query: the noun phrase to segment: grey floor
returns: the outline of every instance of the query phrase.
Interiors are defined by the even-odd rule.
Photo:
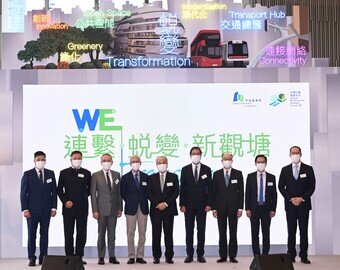
[[[106,264],[102,266],[97,264],[97,260],[92,258],[88,259],[84,258],[87,262],[85,269],[94,270],[116,269],[123,270],[144,270],[155,269],[160,270],[164,269],[181,270],[198,270],[202,269],[217,270],[248,270],[252,259],[251,257],[238,257],[239,263],[235,264],[228,262],[220,264],[215,263],[217,258],[213,257],[207,257],[207,263],[203,264],[196,262],[189,264],[185,264],[182,257],[178,257],[173,260],[176,262],[172,265],[167,264],[163,261],[158,265],[154,265],[152,262],[152,258],[146,258],[148,263],[145,265],[138,264],[130,265],[126,265],[127,258],[117,258],[121,261],[120,265],[114,265],[106,263]],[[294,270],[340,270],[340,256],[309,256],[312,263],[311,265],[305,265],[298,261],[294,265]],[[32,267],[27,267],[27,259],[0,259],[0,270],[25,269],[40,269],[40,266]]]

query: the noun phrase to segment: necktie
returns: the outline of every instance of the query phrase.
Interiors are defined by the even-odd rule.
[[[198,181],[198,167],[196,164],[195,169],[194,175],[195,181],[196,185]]]
[[[110,193],[111,193],[112,189],[111,182],[109,175],[109,172],[106,173],[107,178],[107,182]]]
[[[227,188],[229,184],[230,177],[228,173],[228,170],[225,175],[225,182]]]
[[[260,181],[259,196],[259,204],[263,204],[264,200],[263,191],[264,191],[263,178],[263,174],[260,174]]]
[[[39,178],[42,185],[43,183],[43,175],[41,170],[39,170]]]
[[[299,174],[298,165],[294,165],[294,178],[297,180],[299,176]]]
[[[164,174],[161,174],[161,190],[163,193],[165,181],[164,176]]]
[[[139,189],[139,183],[138,174],[135,174],[135,181],[137,188],[138,191]]]

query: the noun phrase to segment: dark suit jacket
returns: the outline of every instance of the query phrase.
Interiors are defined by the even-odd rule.
[[[216,211],[229,214],[236,215],[238,209],[243,209],[244,205],[244,189],[243,176],[241,171],[232,168],[230,175],[230,181],[228,187],[226,187],[223,168],[214,172],[213,177],[213,210],[218,210]]]
[[[140,178],[139,185],[139,190],[137,188],[134,177],[132,171],[131,171],[122,176],[121,183],[121,196],[125,203],[124,212],[128,215],[135,215],[138,209],[138,205],[140,205],[141,210],[144,215],[147,215],[149,212],[148,200],[147,195],[147,187],[149,183],[149,176],[141,171],[139,174]]]
[[[211,175],[212,177],[211,169],[207,166],[202,163],[199,174],[199,178],[196,186],[196,181],[195,181],[192,167],[192,163],[182,168],[181,172],[180,189],[180,206],[184,206],[188,208],[195,209],[195,208],[199,209],[203,209],[207,206],[212,206],[212,182]]]
[[[81,213],[88,216],[88,196],[90,196],[91,180],[91,172],[83,168],[77,169],[77,170],[70,167],[65,169],[60,172],[57,190],[58,195],[60,199],[63,204],[63,215],[73,215],[76,213]],[[69,208],[65,208],[65,204],[68,200],[73,202],[73,207]]]
[[[176,200],[179,194],[179,183],[177,175],[168,171],[167,170],[163,193],[162,194],[160,183],[160,176],[158,172],[150,176],[150,180],[147,189],[148,197],[151,203],[150,208],[150,215],[161,212],[168,213],[172,215],[178,215]],[[164,202],[168,204],[168,206],[165,210],[161,211],[156,208],[159,203]]]
[[[21,190],[20,194],[21,204],[21,211],[29,210],[31,215],[38,214],[46,213],[50,213],[52,209],[57,209],[57,203],[56,182],[55,175],[52,170],[44,169],[44,184],[42,184],[38,176],[37,172],[35,168],[24,172],[21,182]]]
[[[257,172],[255,171],[247,176],[246,187],[245,204],[246,210],[248,210],[255,211],[258,201],[258,190],[259,188],[257,184]],[[267,172],[266,173],[266,182],[264,183],[265,187],[265,207],[269,210],[267,211],[272,211],[276,212],[277,201],[277,197],[276,182],[275,176]]]
[[[316,183],[314,172],[312,167],[303,163],[301,163],[298,181],[297,179],[296,181],[293,175],[292,163],[282,168],[279,180],[279,189],[281,193],[285,199],[285,207],[286,211],[292,208],[296,207],[290,202],[291,198],[296,197],[302,197],[305,201],[298,206],[306,209],[307,210],[312,210],[311,203],[311,197],[315,190],[315,181]]]

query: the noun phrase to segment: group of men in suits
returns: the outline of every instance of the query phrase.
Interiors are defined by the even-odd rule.
[[[105,238],[107,232],[108,239],[109,263],[120,264],[115,255],[115,232],[117,220],[122,214],[124,199],[128,250],[128,264],[140,263],[145,265],[144,252],[148,214],[152,224],[152,243],[153,263],[159,264],[162,255],[161,238],[163,228],[165,247],[165,261],[170,264],[174,263],[173,233],[174,217],[178,215],[176,199],[179,195],[179,206],[185,217],[186,243],[187,256],[183,262],[190,263],[194,260],[194,235],[195,221],[197,228],[197,262],[206,263],[204,254],[206,223],[206,215],[210,210],[217,220],[219,235],[219,256],[218,263],[226,262],[228,257],[230,262],[237,263],[237,224],[242,215],[245,200],[246,215],[250,219],[253,255],[261,254],[259,242],[260,223],[263,237],[262,255],[270,252],[270,229],[271,219],[276,215],[277,196],[275,176],[266,171],[267,157],[259,154],[255,159],[256,171],[247,175],[245,195],[243,173],[233,167],[233,154],[224,152],[221,160],[222,168],[213,173],[209,167],[201,163],[202,152],[199,147],[192,147],[190,151],[191,163],[181,169],[180,185],[177,175],[168,171],[168,159],[164,156],[157,157],[156,162],[158,172],[150,176],[140,171],[141,161],[139,156],[130,157],[131,170],[121,177],[118,172],[111,170],[113,162],[111,154],[104,154],[101,158],[102,169],[92,174],[82,167],[82,152],[74,151],[71,155],[71,167],[61,171],[57,188],[53,171],[45,169],[46,154],[38,150],[34,155],[35,168],[25,172],[21,184],[21,202],[23,214],[27,218],[28,230],[28,251],[29,265],[34,267],[36,259],[36,248],[35,244],[37,225],[40,224],[40,248],[39,265],[47,254],[48,240],[48,232],[50,217],[56,216],[57,194],[63,204],[63,214],[66,255],[83,257],[86,240],[88,208],[88,197],[91,196],[93,217],[98,221],[98,265],[106,264],[104,259],[106,247]],[[294,263],[296,255],[296,231],[298,222],[300,231],[300,257],[302,263],[310,264],[308,257],[308,221],[311,208],[311,197],[315,189],[315,176],[312,167],[301,162],[301,149],[297,145],[290,148],[291,163],[282,169],[279,180],[279,190],[284,197],[288,231],[288,251]],[[134,239],[137,225],[139,238],[136,252]],[[75,224],[77,231],[75,247],[73,238]],[[227,243],[227,228],[229,224],[229,243]]]

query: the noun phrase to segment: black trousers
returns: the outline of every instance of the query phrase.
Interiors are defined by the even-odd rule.
[[[40,226],[40,254],[39,258],[41,261],[46,254],[47,256],[48,246],[48,234],[51,215],[49,211],[48,213],[36,214],[32,213],[30,218],[27,219],[28,231],[28,258],[34,260],[36,259],[35,253],[36,251],[36,238],[38,223]]]
[[[228,251],[227,236],[227,223],[229,223],[229,258],[236,258],[238,249],[237,238],[237,226],[238,222],[237,215],[236,213],[231,215],[232,214],[223,213],[218,211],[218,217],[219,243],[219,254],[221,258],[227,258]]]
[[[194,253],[194,249],[193,245],[194,239],[194,233],[195,221],[196,219],[197,227],[197,248],[196,252],[198,257],[202,257],[204,254],[205,237],[206,223],[206,213],[204,209],[205,208],[199,209],[186,208],[185,217],[186,239],[186,249],[187,255],[192,257]]]
[[[64,225],[65,245],[65,252],[66,256],[72,256],[74,255],[79,256],[84,256],[84,248],[86,243],[87,231],[87,221],[88,215],[83,213],[76,213],[72,215],[68,214],[63,216]],[[77,235],[76,233],[76,246],[74,251],[74,230],[76,224]]]
[[[165,255],[166,259],[172,259],[174,255],[173,246],[173,231],[174,215],[164,212],[158,210],[155,212],[150,214],[151,221],[152,225],[152,250],[154,258],[160,258],[162,255],[161,246],[161,242],[162,226],[164,231],[165,251]]]
[[[252,246],[252,248],[254,256],[256,255],[260,255],[259,237],[259,233],[260,225],[261,223],[261,228],[263,240],[263,247],[262,254],[267,255],[269,254],[270,246],[270,222],[271,224],[270,210],[264,205],[257,205],[256,210],[252,211],[252,215],[250,220],[251,224]]]
[[[292,258],[295,258],[297,254],[296,249],[296,238],[297,224],[299,225],[300,237],[300,248],[299,257],[302,259],[306,259],[308,255],[308,229],[309,211],[301,207],[291,207],[286,210],[286,214],[288,231],[288,252]]]

